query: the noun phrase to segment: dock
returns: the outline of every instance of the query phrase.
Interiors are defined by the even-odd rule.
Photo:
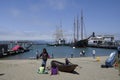
[[[16,54],[27,52],[31,50],[30,48],[32,45],[32,43],[28,41],[9,41],[8,43],[4,43],[0,44],[0,58],[13,55],[18,55]]]
[[[117,46],[111,45],[112,46],[108,45],[88,45],[88,47],[98,48],[111,49],[117,49]]]

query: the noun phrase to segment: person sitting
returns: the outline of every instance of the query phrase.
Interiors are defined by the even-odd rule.
[[[51,62],[51,75],[56,75],[60,73],[58,73],[58,69],[57,65],[53,62]]]
[[[69,58],[65,58],[65,64],[68,65],[71,63],[68,59]]]
[[[40,68],[39,66],[38,73],[43,74],[44,74],[45,70],[45,65],[43,63]]]

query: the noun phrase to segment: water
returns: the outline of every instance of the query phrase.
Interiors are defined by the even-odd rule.
[[[85,55],[86,57],[91,56],[92,56],[92,50],[96,50],[96,56],[109,56],[111,52],[116,51],[116,50],[111,49],[107,49],[93,48],[88,48],[90,47],[86,48],[77,48],[73,49],[72,47],[66,46],[58,46],[58,47],[43,45],[33,45],[31,48],[33,49],[28,52],[19,54],[12,56],[6,57],[3,59],[27,59],[33,57],[37,56],[36,55],[36,51],[38,50],[40,54],[41,53],[43,48],[46,48],[48,53],[49,53],[50,56],[53,54],[55,58],[62,58],[69,57],[67,58],[71,57],[71,54],[73,54],[73,57],[79,57],[80,55],[80,53],[83,49],[85,51]]]

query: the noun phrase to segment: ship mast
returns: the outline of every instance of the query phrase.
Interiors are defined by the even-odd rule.
[[[80,19],[81,19],[79,23],[79,17],[78,14],[76,20],[74,17],[74,42],[79,41],[79,29],[81,29],[81,35],[80,33],[81,37],[81,40],[83,40],[83,11],[81,9],[81,18]],[[80,25],[80,23],[81,23],[81,24]]]
[[[74,42],[79,41],[79,18],[77,14],[77,18],[74,18]]]
[[[79,39],[79,18],[77,14],[77,42]]]
[[[76,41],[76,32],[75,34],[76,30],[76,22],[74,17],[74,44]]]
[[[81,40],[83,40],[83,11],[81,9]]]
[[[62,25],[62,21],[60,21],[60,38],[63,39],[63,34]]]
[[[56,31],[55,35],[56,37],[56,41],[60,40],[58,39],[63,39],[63,35],[62,24],[60,20],[60,26],[56,26]]]

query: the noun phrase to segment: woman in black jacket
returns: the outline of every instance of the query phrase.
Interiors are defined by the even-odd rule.
[[[41,52],[40,57],[42,57],[42,64],[44,64],[46,68],[46,64],[47,60],[49,57],[47,50],[44,48],[42,54]]]

